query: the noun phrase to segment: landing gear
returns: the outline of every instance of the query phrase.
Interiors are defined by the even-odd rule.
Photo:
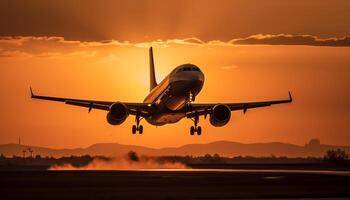
[[[201,135],[202,131],[202,130],[201,126],[198,126],[197,129],[197,134],[200,135]]]
[[[143,132],[143,126],[141,124],[139,127],[139,134],[142,134]]]
[[[133,125],[132,128],[132,134],[136,134],[137,129],[136,125]]]
[[[195,131],[195,129],[192,125],[190,129],[190,135],[194,135]]]
[[[135,122],[136,120],[136,125],[133,125],[132,128],[132,134],[136,134],[137,130],[139,133],[140,134],[144,133],[143,132],[143,126],[139,124],[142,119],[142,117],[141,119],[138,113],[136,116]]]
[[[190,135],[194,135],[195,132],[197,132],[197,135],[201,135],[202,134],[202,130],[201,126],[196,126],[198,127],[191,126],[190,131]]]
[[[198,126],[199,119],[198,114],[196,117],[195,115],[193,122],[194,120],[194,126],[191,126],[190,131],[190,135],[194,135],[195,132],[197,132],[197,135],[201,135],[202,134],[202,130],[201,126]]]

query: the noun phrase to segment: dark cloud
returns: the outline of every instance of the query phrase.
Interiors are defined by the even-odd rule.
[[[256,35],[245,38],[231,40],[232,45],[233,44],[246,45],[297,45],[320,46],[330,46],[339,47],[350,46],[350,37],[334,38],[321,39],[315,36],[307,35],[290,35],[280,34],[278,35]]]
[[[147,48],[150,46],[165,46],[173,44],[181,45],[204,46],[223,46],[246,45],[296,45],[319,46],[346,47],[350,47],[350,37],[336,38],[320,39],[315,36],[307,35],[299,35],[295,36],[291,35],[264,35],[260,34],[245,38],[233,39],[227,42],[216,40],[205,42],[197,38],[176,39],[166,40],[160,40],[143,42],[137,43],[139,42],[130,43],[132,42],[121,42],[114,40],[90,41],[76,41],[68,40],[62,37],[36,37],[30,36],[0,37],[0,57],[26,57],[30,56],[47,57],[54,57],[60,55],[67,54],[86,53],[91,54],[97,49],[108,49],[123,46],[133,46],[143,48]]]
[[[349,21],[350,17],[350,1],[344,0],[315,0],[303,1],[257,0],[178,0],[174,1],[154,0],[71,0],[67,1],[59,0],[0,0],[0,36],[62,36],[68,40],[91,41],[112,40],[136,42],[173,39],[174,38],[184,38],[197,37],[204,41],[218,40],[227,41],[233,38],[242,38],[261,33],[302,35],[306,34],[315,35],[322,38],[339,37],[350,35]]]

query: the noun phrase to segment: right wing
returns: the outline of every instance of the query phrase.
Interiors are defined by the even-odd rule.
[[[30,90],[31,94],[31,98],[51,101],[64,102],[65,104],[83,107],[89,108],[89,112],[93,109],[97,109],[102,110],[109,111],[111,105],[118,102],[114,101],[103,101],[95,100],[77,99],[60,97],[46,96],[38,95],[34,94],[34,93],[31,87]],[[152,112],[153,108],[152,104],[146,103],[121,102],[118,103],[123,103],[128,109],[130,114],[134,115],[139,114],[143,117],[147,116]]]
[[[226,105],[230,108],[231,111],[242,110],[244,114],[249,109],[263,107],[270,106],[276,104],[290,103],[293,101],[291,93],[289,91],[289,97],[288,99],[278,100],[267,101],[251,102],[247,102],[227,103],[198,103],[200,104],[195,103],[191,103],[190,106],[190,112],[186,113],[187,118],[191,118],[197,115],[206,115],[210,113],[215,105],[221,104]]]

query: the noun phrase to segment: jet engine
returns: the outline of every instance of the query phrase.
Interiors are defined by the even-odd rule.
[[[231,116],[231,112],[230,108],[226,105],[220,104],[214,106],[210,115],[210,120],[209,120],[212,125],[216,127],[220,127],[226,125],[229,121]]]
[[[125,121],[129,114],[127,107],[124,104],[120,103],[115,103],[111,105],[109,111],[107,115],[107,120],[109,124],[114,125],[119,125],[123,123]]]

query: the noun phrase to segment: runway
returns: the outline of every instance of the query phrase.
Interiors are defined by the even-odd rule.
[[[0,171],[0,199],[26,199],[30,198],[41,199],[238,199],[287,199],[317,199],[322,198],[331,199],[348,199],[350,196],[350,179],[349,172],[343,171],[332,171],[282,170],[224,170],[206,169],[194,170],[190,169],[188,170],[124,170],[102,171]]]
[[[232,172],[245,173],[294,173],[315,174],[324,174],[333,175],[350,176],[350,171],[344,171],[324,170],[289,170],[283,169],[279,170],[257,169],[134,169],[130,170],[112,170],[115,171],[146,171],[144,172],[151,171],[161,171],[172,172],[170,171],[177,172],[209,172],[228,173]]]

